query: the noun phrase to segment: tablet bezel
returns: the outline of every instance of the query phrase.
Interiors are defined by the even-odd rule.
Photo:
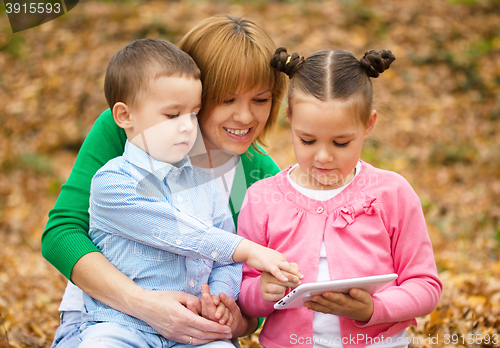
[[[345,279],[329,281],[301,284],[273,305],[275,309],[284,309],[302,307],[306,301],[310,300],[311,296],[317,295],[327,291],[348,293],[351,288],[359,288],[373,294],[377,292],[391,282],[397,279],[398,275],[394,273],[388,274],[371,276]]]

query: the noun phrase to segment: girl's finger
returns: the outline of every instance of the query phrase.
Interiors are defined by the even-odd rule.
[[[284,294],[272,294],[266,293],[264,299],[269,302],[274,302],[279,301],[282,297],[283,299]]]
[[[267,293],[277,295],[284,295],[284,294],[287,289],[286,284],[285,286],[276,284],[268,284],[268,285],[264,287],[263,291],[264,291]]]
[[[327,314],[335,314],[335,309],[325,306],[315,302],[308,301],[304,303],[304,306],[308,308],[308,309]]]
[[[344,305],[350,300],[352,300],[349,296],[341,293],[331,292],[325,292],[319,297],[329,301],[334,302],[339,305]]]
[[[354,289],[350,289],[349,294],[352,298],[356,300],[365,304],[367,304],[371,301],[370,300],[371,295],[367,292],[359,289],[353,288]]]
[[[337,297],[337,293],[326,292],[322,294],[324,295],[316,295],[311,297],[311,301],[322,305],[325,306],[336,309],[341,306],[343,305],[342,301],[338,295]]]

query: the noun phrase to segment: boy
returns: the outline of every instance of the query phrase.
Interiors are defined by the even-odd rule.
[[[110,161],[96,173],[92,181],[90,207],[90,238],[112,264],[143,288],[154,290],[182,291],[200,297],[202,284],[207,283],[215,296],[222,293],[237,299],[241,278],[241,264],[236,262],[246,262],[258,269],[265,268],[284,280],[280,269],[301,275],[279,253],[243,239],[234,234],[234,225],[227,204],[215,180],[202,170],[192,166],[187,154],[195,142],[197,133],[197,114],[201,107],[201,86],[199,69],[191,58],[171,43],[156,39],[142,39],[129,44],[114,55],[107,69],[105,81],[105,94],[116,124],[125,130],[127,137],[124,154]],[[107,342],[113,345],[182,347],[181,343],[169,342],[143,321],[110,308],[85,294],[80,338],[83,346],[92,347]],[[214,304],[217,308],[215,316],[199,310],[206,317],[229,325],[232,319],[230,314],[214,295]],[[218,341],[206,345],[212,347],[233,347],[229,341]],[[201,303],[187,305],[193,311],[201,307]]]

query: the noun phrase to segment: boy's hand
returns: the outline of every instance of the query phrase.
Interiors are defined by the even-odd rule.
[[[263,272],[260,277],[260,285],[261,291],[263,295],[264,300],[271,302],[275,302],[279,300],[284,296],[286,291],[288,287],[294,288],[300,284],[292,281],[282,282],[277,279],[271,274],[267,272]],[[284,270],[284,275],[290,280],[296,276],[285,271]]]
[[[367,322],[370,320],[373,313],[373,300],[370,294],[360,289],[351,288],[348,295],[346,294],[330,292],[325,292],[321,295],[316,295],[311,297],[311,301],[307,301],[304,305],[309,309],[328,314],[332,314],[343,317],[349,318],[354,320]]]
[[[261,271],[270,273],[284,283],[289,282],[289,279],[284,275],[283,270],[293,275],[291,281],[298,283],[303,277],[298,268],[297,264],[290,264],[282,254],[272,249],[265,247],[245,239],[240,242],[233,255],[233,260],[236,262],[246,262],[249,266]]]
[[[231,326],[233,319],[232,315],[230,312],[220,300],[217,295],[211,295],[209,287],[207,284],[202,284],[201,291],[201,315],[205,318],[217,322],[222,325],[226,325]]]

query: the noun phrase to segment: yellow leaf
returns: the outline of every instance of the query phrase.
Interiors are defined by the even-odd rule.
[[[468,297],[469,303],[470,303],[474,306],[478,306],[483,305],[486,303],[487,299],[485,296],[477,295],[472,295]]]
[[[46,336],[45,334],[39,326],[35,323],[31,323],[31,328],[35,334],[39,337],[44,338],[46,338]]]
[[[430,315],[430,325],[432,326],[439,325],[442,323],[442,319],[440,314],[438,310],[436,308]]]

